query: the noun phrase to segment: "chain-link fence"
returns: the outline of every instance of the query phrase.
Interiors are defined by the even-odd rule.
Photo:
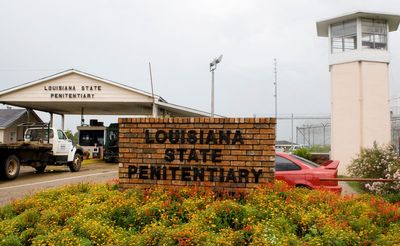
[[[296,142],[301,145],[309,147],[318,145],[319,146],[325,146],[330,145],[330,140],[331,126],[329,121],[325,121],[315,124],[306,124],[296,127]]]
[[[278,117],[277,132],[277,140],[286,140],[294,145],[298,145],[307,147],[320,146],[330,146],[331,136],[331,130],[330,117],[321,115],[319,116],[308,116],[293,115],[289,116],[284,116]],[[396,146],[398,153],[400,153],[400,107],[391,111],[391,143]]]
[[[293,146],[304,146],[308,147],[315,146],[326,146],[330,145],[330,114],[291,114],[289,115],[278,115],[277,126],[277,140],[282,141],[287,141],[288,144],[293,144]]]

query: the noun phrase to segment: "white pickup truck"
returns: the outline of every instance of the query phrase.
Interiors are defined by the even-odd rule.
[[[82,148],[75,146],[62,130],[57,129],[42,125],[39,127],[28,127],[24,132],[24,141],[19,141],[16,143],[0,144],[0,177],[9,180],[14,179],[19,175],[20,165],[31,166],[37,170],[37,172],[44,172],[47,165],[68,165],[70,171],[75,172],[79,171],[81,167],[83,152]]]

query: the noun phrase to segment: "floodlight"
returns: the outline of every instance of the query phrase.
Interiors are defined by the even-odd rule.
[[[215,61],[216,63],[220,63],[223,57],[222,53]]]

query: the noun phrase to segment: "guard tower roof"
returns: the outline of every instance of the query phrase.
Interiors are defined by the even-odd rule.
[[[336,17],[323,20],[319,21],[316,23],[318,36],[327,37],[329,32],[328,33],[329,25],[331,24],[339,22],[357,18],[383,19],[387,20],[388,25],[389,29],[389,32],[394,31],[396,31],[399,25],[400,21],[400,15],[389,14],[383,13],[359,12],[354,12],[356,13],[347,14]]]

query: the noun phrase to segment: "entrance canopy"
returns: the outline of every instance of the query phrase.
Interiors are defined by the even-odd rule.
[[[209,113],[169,103],[159,96],[143,91],[121,84],[79,71],[71,69],[63,72],[12,88],[4,90],[0,92],[0,103],[62,115],[68,114],[73,115],[138,115],[161,116],[200,117],[209,117]]]

